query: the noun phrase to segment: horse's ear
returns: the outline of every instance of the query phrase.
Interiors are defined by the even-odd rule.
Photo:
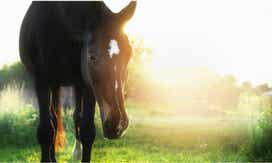
[[[102,16],[105,18],[112,17],[114,14],[107,6],[104,2],[100,2],[102,3],[101,8],[102,12]]]
[[[117,12],[117,17],[118,21],[122,24],[126,23],[134,14],[136,8],[137,2],[134,0],[130,2],[129,5],[128,5],[118,13]]]

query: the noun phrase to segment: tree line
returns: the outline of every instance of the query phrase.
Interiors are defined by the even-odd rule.
[[[221,76],[212,70],[205,68],[199,68],[177,69],[171,72],[171,75],[162,73],[161,75],[174,83],[168,84],[158,80],[153,80],[150,76],[152,72],[148,71],[149,65],[152,61],[153,54],[152,50],[145,46],[143,40],[139,39],[134,39],[131,41],[134,52],[134,55],[131,60],[128,67],[129,74],[126,87],[125,86],[126,96],[135,100],[153,103],[161,102],[162,103],[202,103],[229,108],[233,108],[238,104],[239,96],[243,93],[247,93],[257,95],[261,95],[267,92],[271,89],[267,83],[262,84],[254,87],[249,81],[239,84],[233,75],[229,75]],[[31,77],[27,72],[21,62],[17,62],[8,66],[4,66],[0,71],[0,89],[4,87],[8,84],[14,83],[18,85],[24,85],[24,87],[32,87],[32,81]]]

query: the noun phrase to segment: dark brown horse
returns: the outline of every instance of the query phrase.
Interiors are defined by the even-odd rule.
[[[74,87],[76,98],[76,106],[74,114],[74,119],[77,142],[82,144],[83,149],[82,154],[82,162],[89,162],[92,145],[94,141],[95,136],[94,115],[96,102],[98,102],[103,126],[104,136],[110,139],[118,138],[128,126],[128,118],[124,106],[123,92],[124,82],[127,75],[127,65],[132,53],[132,50],[127,37],[122,30],[123,25],[133,16],[137,3],[133,1],[126,7],[118,13],[112,13],[103,2],[99,1],[87,2],[37,2],[32,3],[25,16],[21,27],[20,38],[20,52],[21,60],[32,75],[34,79],[35,87],[39,104],[40,119],[37,134],[38,141],[41,147],[41,162],[55,162],[55,146],[61,145],[63,140],[63,129],[59,107],[59,94],[60,86],[66,85],[70,85]]]

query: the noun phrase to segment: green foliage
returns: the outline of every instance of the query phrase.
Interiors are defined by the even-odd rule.
[[[13,64],[8,66],[4,66],[1,70],[0,68],[0,88],[2,88],[6,85],[10,84],[11,83],[15,83],[21,85],[23,84],[27,87],[32,86],[32,82],[29,74],[26,70],[22,63],[21,62],[17,62]]]
[[[130,126],[125,136],[117,140],[108,140],[104,139],[101,127],[101,122],[98,109],[96,111],[95,121],[96,125],[96,140],[94,144],[92,161],[99,162],[206,162],[229,161],[247,161],[245,153],[241,152],[241,145],[246,142],[243,140],[247,137],[244,133],[245,125],[228,118],[226,122],[221,119],[211,118],[189,120],[179,115],[170,115],[162,113],[162,106],[140,105],[128,99],[126,106],[130,119]],[[38,162],[40,157],[40,149],[36,139],[36,128],[38,124],[38,114],[37,109],[20,101],[20,95],[16,86],[12,92],[12,87],[6,87],[6,90],[1,92],[0,101],[0,133],[1,137],[0,146],[0,162]],[[57,154],[59,162],[74,162],[72,155],[72,151],[75,139],[73,121],[72,119],[73,111],[69,109],[63,116],[67,142],[64,150]],[[19,101],[12,105],[7,105],[14,101]]]
[[[108,140],[104,139],[101,127],[101,122],[98,110],[97,109],[95,119],[97,135],[92,152],[93,154],[92,161],[99,162],[207,162],[230,161],[248,161],[246,153],[247,149],[245,145],[248,139],[247,132],[247,121],[240,120],[240,117],[210,118],[206,117],[204,118],[190,119],[176,113],[174,115],[162,113],[162,106],[140,105],[131,100],[128,100],[126,106],[130,119],[130,126],[125,136],[117,140]],[[38,162],[40,157],[40,149],[36,140],[36,129],[38,121],[38,114],[36,109],[29,105],[19,102],[13,105],[2,104],[14,101],[12,100],[20,101],[20,97],[18,92],[13,92],[9,86],[9,90],[5,90],[1,94],[12,99],[7,100],[4,96],[0,96],[0,133],[1,137],[0,146],[0,162]],[[65,125],[67,143],[64,150],[56,155],[60,162],[74,162],[72,155],[72,151],[75,139],[73,122],[72,118],[73,112],[70,110],[64,114],[64,127]],[[8,106],[9,109],[2,108]]]
[[[263,84],[256,86],[254,90],[256,94],[261,95],[266,92],[269,91],[269,87],[267,83],[265,84]]]
[[[201,103],[204,101],[210,105],[219,107],[223,109],[235,108],[238,104],[240,89],[236,81],[235,77],[231,75],[221,76],[215,72],[205,68],[190,68],[178,69],[165,72],[161,69],[160,78],[155,80],[151,77],[154,75],[152,71],[152,62],[156,57],[152,51],[146,46],[142,40],[133,38],[132,45],[134,51],[134,55],[128,66],[129,75],[126,89],[128,97],[133,98],[138,101],[147,101],[150,103],[154,103],[160,101],[160,103],[173,103],[171,104],[179,103],[180,107],[184,107],[188,104],[182,105],[179,101],[191,101],[191,105],[194,103]],[[170,81],[165,83],[162,81]]]
[[[239,86],[232,75],[220,76],[212,71],[201,68],[178,70],[171,75],[183,78],[170,80],[177,80],[172,84],[168,85],[160,81],[149,78],[148,66],[145,61],[152,62],[152,51],[146,47],[142,41],[133,41],[135,54],[128,68],[129,74],[127,91],[129,96],[127,106],[131,121],[129,129],[124,137],[116,141],[104,140],[101,128],[101,122],[98,111],[95,117],[95,121],[97,128],[97,134],[93,152],[93,161],[100,162],[207,162],[230,161],[272,161],[272,109],[266,105],[263,99],[255,90],[260,94],[269,89],[267,85],[262,85],[254,89],[249,81]],[[31,81],[22,64],[18,63],[0,69],[0,87],[5,88],[0,93],[0,161],[9,162],[39,162],[39,147],[36,140],[36,129],[38,122],[38,113],[36,109],[21,100],[23,82],[27,87],[31,85]],[[66,132],[67,145],[64,150],[57,155],[60,162],[70,162],[74,161],[71,154],[75,139],[74,134],[73,113],[70,109],[64,116],[64,125]],[[214,105],[219,106],[225,109],[220,116],[206,116],[202,118],[195,118],[183,116],[181,112],[191,110],[194,116],[202,109]],[[177,104],[173,110],[169,104]],[[209,113],[216,111],[209,108]],[[10,82],[15,84],[9,87]],[[225,110],[232,107],[234,110]]]
[[[126,87],[125,89],[128,96],[133,97],[140,96],[143,94],[147,94],[146,92],[148,91],[150,87],[153,83],[150,82],[150,78],[147,78],[147,74],[148,75],[145,71],[151,68],[147,66],[151,63],[153,54],[152,50],[145,46],[144,41],[140,39],[135,39],[134,37],[131,42],[133,49],[134,54],[131,59],[128,65],[128,77]]]
[[[26,104],[22,98],[23,94],[22,94],[24,87],[13,84],[11,85],[6,85],[3,90],[0,91],[0,133],[2,142],[0,146],[8,146],[12,145],[22,147],[36,144],[35,133],[38,118],[37,114],[37,110],[30,105]]]
[[[174,119],[168,116],[164,117],[157,114],[149,114],[147,110],[141,108],[137,110],[131,107],[138,107],[138,104],[128,103],[128,110],[131,117],[131,124],[125,136],[117,140],[107,140],[103,138],[101,127],[101,122],[98,113],[96,119],[97,133],[96,140],[93,146],[92,155],[93,153],[92,161],[97,162],[207,162],[230,161],[247,161],[247,156],[240,152],[240,145],[243,141],[239,138],[242,136],[240,131],[242,126],[238,126],[230,122],[227,123],[212,119],[192,122],[185,120]],[[19,161],[28,162],[39,162],[40,150],[35,138],[37,121],[37,113],[34,108],[28,107],[23,107],[20,111],[0,116],[0,124],[5,130],[0,134],[4,136],[5,143],[0,141],[0,161],[9,162]],[[57,154],[59,162],[74,162],[71,152],[74,144],[74,133],[72,117],[72,112],[68,111],[64,116],[67,143],[64,151]],[[160,121],[164,119],[164,124]],[[217,123],[222,123],[224,127]],[[193,127],[190,126],[195,123]]]
[[[21,108],[15,112],[1,112],[0,115],[0,129],[1,141],[2,141],[1,145],[2,147],[9,146],[13,146],[22,147],[36,145],[36,143],[35,132],[38,120],[37,113],[35,109],[30,106],[26,106],[23,108]]]
[[[261,108],[263,109],[261,114],[260,115],[257,120],[257,124],[252,129],[252,134],[251,139],[249,143],[249,149],[248,154],[252,162],[253,161],[271,161],[272,159],[272,109],[269,107],[264,107],[266,108]]]

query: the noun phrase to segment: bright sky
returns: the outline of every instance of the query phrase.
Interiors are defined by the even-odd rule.
[[[145,40],[146,44],[153,49],[156,55],[155,60],[156,67],[162,68],[191,67],[199,66],[208,67],[222,74],[234,74],[240,81],[249,80],[256,84],[264,82],[272,82],[272,1],[268,0],[253,0],[230,0],[226,1],[220,0],[170,0],[166,1],[138,0],[138,5],[136,13],[133,19],[128,25],[128,30],[129,34],[141,37]],[[19,30],[22,19],[31,1],[18,1],[6,1],[0,5],[0,19],[2,20],[0,34],[0,66],[18,59],[18,42]],[[115,0],[107,0],[107,3],[113,11],[118,11],[129,1]]]

